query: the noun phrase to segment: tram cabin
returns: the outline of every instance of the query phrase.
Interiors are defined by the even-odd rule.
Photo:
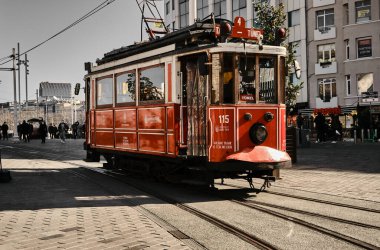
[[[246,28],[244,18],[237,17],[234,23],[223,20],[207,20],[168,34],[163,37],[121,48],[105,54],[96,64],[86,63],[85,67],[88,73],[85,77],[87,127],[85,144],[88,160],[99,160],[99,155],[103,155],[107,161],[106,167],[123,168],[148,171],[158,177],[212,181],[217,178],[275,178],[278,174],[279,168],[289,164],[290,158],[286,153],[285,110],[285,64],[286,48],[277,46],[260,45],[263,33],[260,29]]]

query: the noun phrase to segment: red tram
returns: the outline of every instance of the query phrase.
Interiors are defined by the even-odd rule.
[[[285,115],[285,61],[286,51],[285,47],[261,45],[262,31],[251,28],[246,28],[244,19],[238,16],[234,22],[209,20],[198,22],[186,28],[168,34],[163,37],[121,48],[105,54],[95,65],[86,62],[85,67],[88,73],[85,77],[86,107],[87,126],[85,146],[88,160],[98,161],[101,154],[107,161],[104,167],[117,168],[124,168],[134,171],[147,171],[160,178],[172,179],[184,181],[194,180],[212,184],[215,178],[246,178],[252,185],[252,178],[262,178],[266,180],[273,180],[278,176],[280,167],[289,165],[290,159],[286,152]]]

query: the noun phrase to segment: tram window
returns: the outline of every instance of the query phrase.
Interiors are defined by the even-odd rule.
[[[259,61],[260,66],[259,71],[260,77],[259,90],[260,88],[259,97],[259,102],[270,103],[276,103],[277,98],[276,97],[276,87],[277,87],[275,82],[276,78],[276,62],[275,58],[260,58]]]
[[[164,64],[141,70],[140,71],[140,91],[139,98],[140,96],[140,101],[163,100],[164,100],[164,87],[165,79],[164,77],[165,73],[165,69]]]
[[[116,103],[120,104],[121,103],[131,103],[135,104],[136,96],[135,86],[136,84],[136,75],[134,71],[130,72],[127,72],[119,74],[116,77]]]
[[[231,54],[224,54],[223,61],[223,103],[233,103],[234,97],[234,70],[233,55]]]
[[[113,104],[113,78],[112,76],[108,76],[106,77],[97,79],[96,83],[97,97],[97,106],[107,105],[108,106]]]
[[[256,89],[255,80],[255,57],[250,57],[243,55],[241,55],[239,59],[238,69],[239,73],[239,89],[240,101],[249,102],[255,102]]]

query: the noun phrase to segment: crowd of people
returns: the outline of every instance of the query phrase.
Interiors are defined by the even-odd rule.
[[[334,144],[336,141],[342,140],[343,134],[343,128],[342,124],[339,119],[339,115],[333,114],[326,116],[319,112],[316,116],[313,121],[315,125],[315,129],[317,133],[317,138],[316,142],[319,143],[325,142],[329,140],[330,142],[331,140]],[[301,129],[305,127],[303,127],[304,122],[304,118],[302,114],[298,114],[296,121],[297,125],[297,127]]]
[[[55,139],[60,139],[64,144],[69,134],[71,138],[75,139],[80,138],[85,138],[85,124],[80,124],[78,120],[70,126],[63,120],[57,126],[51,123],[48,127],[44,120],[38,121],[38,126],[37,124],[33,125],[33,122],[28,122],[24,120],[17,125],[17,133],[20,141],[29,142],[33,138],[37,137],[41,139],[41,143],[46,143],[46,138]],[[8,140],[9,136],[9,127],[5,121],[0,127],[1,131],[0,135],[0,139]]]

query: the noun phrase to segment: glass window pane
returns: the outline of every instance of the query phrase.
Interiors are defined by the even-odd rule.
[[[109,105],[113,104],[113,77],[111,76],[108,77],[100,79],[97,79],[97,105]]]
[[[331,15],[327,15],[325,19],[325,26],[333,26],[334,24],[334,14],[329,14]]]
[[[372,48],[371,39],[361,39],[363,40],[358,40],[357,42],[358,58],[369,57],[373,56],[372,55]]]
[[[276,101],[276,93],[275,88],[276,90],[275,77],[275,61],[277,61],[273,58],[260,58],[259,61],[259,80],[260,78],[259,87],[259,100],[260,102],[271,103],[275,103]]]
[[[367,92],[372,90],[373,88],[373,73],[366,73],[362,74],[358,74],[357,77],[358,92],[359,96],[362,92]]]
[[[224,54],[223,61],[223,103],[233,103],[234,99],[234,71],[233,58],[234,58],[232,54]]]
[[[240,56],[239,61],[238,67],[239,75],[239,93],[240,97],[238,98],[242,101],[249,102],[255,102],[256,93],[255,74],[255,68],[256,70],[255,63],[255,57],[252,57]]]
[[[164,83],[165,79],[164,77],[165,73],[164,69],[164,65],[160,65],[158,66],[146,69],[140,71],[140,101],[157,100],[164,100]]]
[[[325,26],[324,23],[324,16],[318,16],[317,19],[317,27],[319,28],[320,27],[324,27]]]
[[[135,102],[136,98],[135,93],[136,78],[134,72],[127,72],[116,76],[116,102],[118,103]]]

